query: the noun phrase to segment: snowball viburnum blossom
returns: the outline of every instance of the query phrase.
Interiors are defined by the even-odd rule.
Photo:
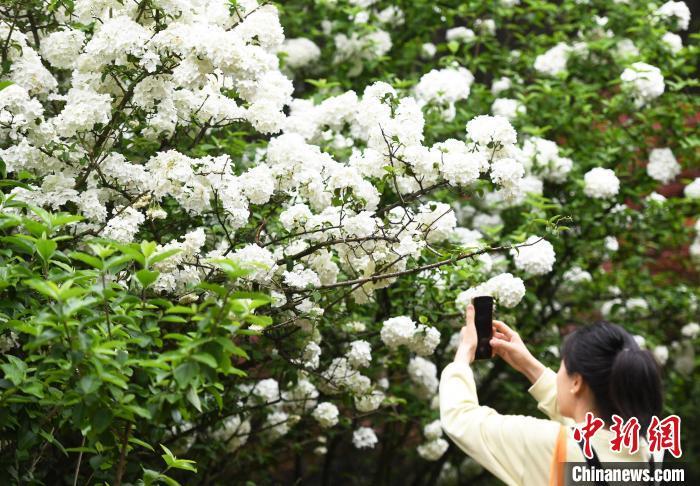
[[[480,146],[483,151],[498,145],[503,146],[512,145],[517,142],[517,135],[515,130],[506,117],[498,116],[480,115],[468,122],[466,128],[468,137]]]
[[[685,197],[692,199],[700,199],[700,177],[695,179],[689,184],[684,187],[684,193]]]
[[[519,247],[511,250],[516,268],[517,268],[531,275],[543,275],[551,271],[556,260],[555,252],[551,243],[544,239],[533,235],[524,242],[524,246]]]
[[[635,100],[636,105],[641,106],[663,94],[665,90],[664,78],[660,71],[657,67],[641,62],[635,62],[621,73],[622,88],[630,92]]]
[[[601,199],[610,199],[618,194],[620,186],[620,182],[613,170],[604,168],[594,168],[587,172],[584,177],[584,193],[589,197]]]
[[[323,428],[327,428],[332,427],[338,423],[339,410],[335,405],[329,402],[324,402],[317,405],[317,406],[312,413],[313,416],[319,423]]]
[[[374,447],[378,441],[377,437],[373,429],[368,427],[360,427],[353,432],[353,437],[352,441],[354,446],[358,449],[370,448],[374,448]]]
[[[670,148],[656,148],[651,150],[646,170],[648,175],[652,178],[660,182],[665,183],[671,182],[681,172],[681,167],[674,156]]]

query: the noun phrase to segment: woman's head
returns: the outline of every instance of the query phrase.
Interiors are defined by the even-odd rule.
[[[661,415],[663,403],[663,393],[660,369],[651,352],[640,349],[633,336],[620,326],[605,322],[599,322],[592,325],[578,328],[564,339],[561,352],[562,361],[558,376],[558,390],[557,399],[560,412],[566,416],[574,416],[578,407],[585,405],[587,401],[594,407],[596,415],[604,420],[607,427],[612,424],[612,415],[617,414],[625,421],[635,416],[640,422],[640,432],[644,435],[653,415]]]

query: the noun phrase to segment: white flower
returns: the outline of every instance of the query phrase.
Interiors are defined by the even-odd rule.
[[[411,379],[415,384],[419,386],[419,395],[430,398],[437,392],[439,381],[437,375],[437,368],[435,364],[428,360],[419,356],[411,358],[408,365],[408,372]]]
[[[305,347],[302,355],[303,365],[311,369],[316,369],[318,368],[322,351],[319,345],[315,341],[310,341]]]
[[[689,339],[693,339],[700,335],[700,324],[696,322],[691,322],[681,327],[681,334]]]
[[[418,454],[424,459],[430,461],[435,461],[439,460],[449,447],[449,443],[445,440],[441,438],[436,439],[422,444],[417,447]]]
[[[509,98],[498,98],[492,103],[491,110],[492,114],[496,116],[502,116],[510,120],[515,119],[518,115],[522,115],[526,113],[526,109],[524,105],[517,100]]]
[[[369,448],[374,448],[374,447],[378,441],[377,437],[373,429],[368,427],[360,427],[353,432],[353,437],[352,441],[354,446],[358,449]]]
[[[435,327],[431,327],[419,324],[411,340],[409,341],[408,346],[410,350],[421,356],[427,356],[433,354],[435,348],[439,345],[441,334]]]
[[[45,59],[54,67],[62,69],[69,69],[73,68],[85,42],[86,35],[83,31],[76,29],[69,29],[54,32],[50,34],[41,41],[41,55]]]
[[[493,95],[497,95],[503,91],[510,89],[512,85],[511,79],[507,77],[501,77],[493,80],[491,87],[491,91]]]
[[[396,316],[388,319],[384,321],[380,334],[381,340],[391,349],[395,349],[399,346],[408,344],[412,339],[416,329],[416,324],[407,316]]]
[[[587,172],[584,177],[584,193],[588,196],[593,198],[606,199],[612,198],[618,194],[620,186],[620,182],[613,170],[598,167]]]
[[[371,347],[370,343],[364,340],[357,340],[350,343],[350,349],[346,352],[346,356],[350,365],[356,368],[365,367],[369,366],[372,360]]]
[[[668,1],[654,11],[653,16],[657,18],[668,20],[672,20],[679,29],[684,30],[688,29],[691,16],[690,10],[684,1]]]
[[[321,282],[317,273],[310,269],[302,269],[300,270],[296,270],[292,272],[286,271],[283,274],[284,282],[290,286],[301,289],[305,289],[309,287],[316,287],[321,285]]]
[[[235,261],[241,268],[253,271],[245,277],[261,283],[268,282],[271,278],[277,268],[276,259],[270,251],[255,244],[250,244],[235,251],[231,257],[231,260]]]
[[[644,310],[648,309],[648,304],[644,298],[640,297],[635,297],[633,298],[629,298],[625,303],[625,307],[629,310],[640,309]]]
[[[424,427],[423,432],[427,440],[431,441],[443,436],[443,431],[442,426],[440,420],[435,420],[431,422]]]
[[[436,54],[437,50],[435,44],[428,42],[429,43],[424,43],[421,48],[421,55],[423,59],[431,59]]]
[[[560,42],[544,53],[536,57],[534,64],[534,69],[541,73],[553,76],[566,70],[567,61],[572,51],[571,47],[565,43]]]
[[[218,442],[224,442],[226,445],[226,450],[231,453],[234,452],[246,443],[249,437],[251,429],[251,423],[247,420],[242,420],[239,415],[233,415],[226,418],[220,426],[209,433],[211,438]]]
[[[319,404],[318,404],[312,413],[313,418],[324,428],[329,428],[335,426],[338,422],[339,410],[335,405],[329,402],[324,402]]]
[[[656,148],[651,150],[649,157],[649,161],[647,165],[647,174],[652,178],[660,182],[665,183],[671,182],[681,171],[681,167],[678,163],[670,148]]]
[[[514,307],[521,301],[525,294],[525,287],[522,279],[515,277],[509,273],[503,273],[488,280],[486,284],[491,291],[492,296],[495,298],[499,305],[510,308]]]
[[[509,308],[515,307],[522,299],[526,292],[523,280],[508,273],[503,273],[489,279],[487,282],[462,292],[457,297],[455,301],[456,307],[463,311],[474,296],[489,295],[493,297],[499,305]]]
[[[551,271],[556,260],[555,252],[551,243],[544,239],[540,239],[540,237],[533,235],[528,238],[524,243],[525,246],[511,249],[511,255],[513,255],[516,268],[525,272],[531,275],[543,275]]]
[[[700,199],[700,176],[699,178],[694,179],[691,183],[685,186],[684,190],[684,194],[686,198],[693,199]]]
[[[449,238],[456,226],[456,217],[454,211],[449,204],[438,202],[430,202],[420,206],[415,216],[415,220],[420,230],[426,233],[426,239],[428,243],[436,243],[441,242]]]
[[[657,67],[641,62],[635,62],[630,67],[625,69],[621,74],[622,88],[629,91],[634,98],[637,106],[642,106],[647,102],[662,95],[665,90],[664,78],[660,71]]]
[[[622,38],[617,44],[615,50],[617,56],[623,59],[635,58],[640,55],[639,51],[632,40],[628,38]]]
[[[682,39],[679,35],[671,32],[667,32],[662,36],[661,42],[671,53],[675,54],[682,50],[683,46]]]
[[[669,351],[668,347],[663,345],[659,345],[654,348],[652,352],[653,352],[654,357],[661,366],[665,365],[668,359],[669,355]]]
[[[469,121],[466,126],[466,130],[469,137],[473,142],[478,143],[484,151],[487,147],[492,148],[494,144],[503,146],[512,145],[517,142],[517,133],[506,117],[498,116],[480,115]]]
[[[382,403],[385,398],[385,394],[380,390],[374,390],[369,393],[362,395],[357,395],[354,397],[354,401],[356,409],[361,412],[370,412],[376,410],[380,407]]]
[[[590,273],[586,271],[579,267],[572,267],[564,273],[562,277],[564,281],[568,283],[573,284],[584,282],[588,282],[592,281],[592,277]]]
[[[421,77],[418,84],[414,87],[417,98],[425,103],[433,102],[438,103],[451,103],[468,98],[470,91],[470,87],[474,80],[474,77],[470,71],[463,67],[449,67],[444,69],[433,69]]]
[[[467,42],[475,38],[475,34],[472,29],[461,26],[458,27],[451,28],[446,31],[446,39],[448,42],[452,41],[463,42]]]
[[[305,38],[287,38],[277,52],[282,52],[286,55],[285,60],[286,64],[291,68],[296,69],[304,67],[316,61],[320,58],[321,52],[318,46],[312,40]]]
[[[608,251],[615,252],[619,250],[619,243],[616,237],[612,236],[607,236],[604,240],[604,246]]]
[[[640,348],[645,348],[646,346],[646,340],[643,336],[639,335],[633,335],[633,338],[637,344]]]

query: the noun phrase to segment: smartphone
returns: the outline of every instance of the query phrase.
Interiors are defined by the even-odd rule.
[[[492,349],[490,342],[493,332],[492,324],[493,316],[493,297],[489,296],[479,296],[473,298],[473,303],[475,310],[475,325],[477,333],[477,346],[475,354],[475,359],[490,359],[492,356]]]

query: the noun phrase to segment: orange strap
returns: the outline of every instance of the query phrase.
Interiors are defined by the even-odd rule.
[[[566,428],[564,425],[560,425],[560,429],[555,446],[550,469],[550,477],[549,486],[564,486],[564,464],[566,460],[567,437]]]

